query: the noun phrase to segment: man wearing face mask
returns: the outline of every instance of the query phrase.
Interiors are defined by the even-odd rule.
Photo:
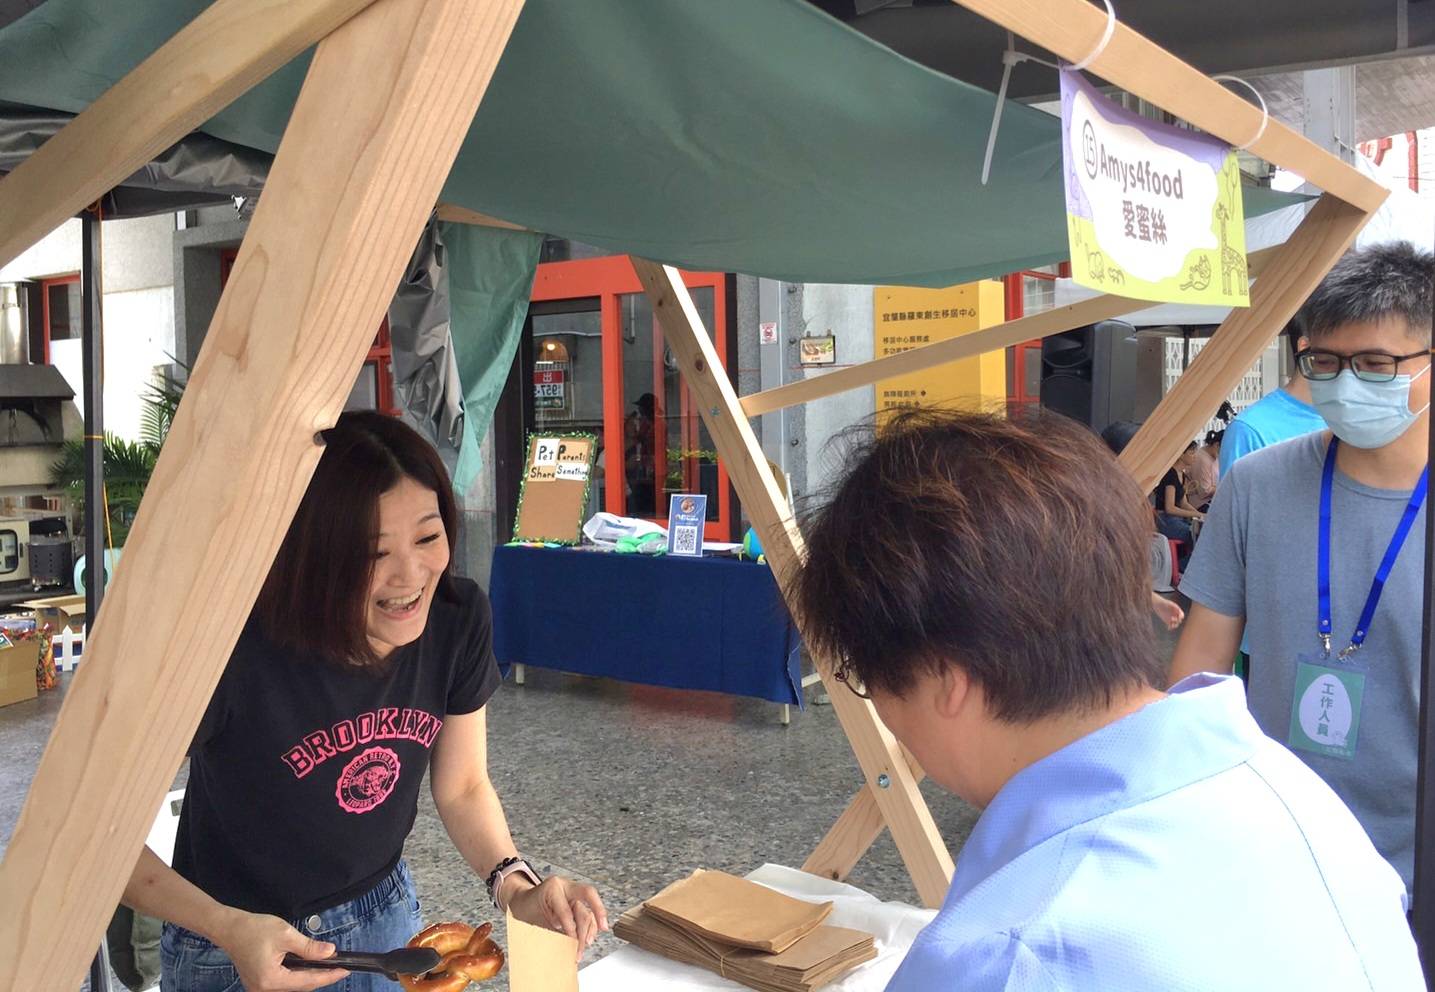
[[[1194,601],[1172,664],[1172,682],[1198,671],[1228,672],[1244,631],[1252,661],[1248,705],[1263,731],[1288,746],[1335,789],[1409,887],[1412,883],[1423,580],[1423,540],[1431,384],[1432,256],[1406,242],[1368,248],[1345,255],[1306,303],[1301,315],[1309,345],[1296,356],[1299,372],[1309,385],[1313,404],[1330,428],[1251,453],[1234,465],[1222,481],[1180,590]]]

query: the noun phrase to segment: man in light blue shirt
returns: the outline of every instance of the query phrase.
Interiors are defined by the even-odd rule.
[[[1326,429],[1326,423],[1312,404],[1309,384],[1298,374],[1292,376],[1285,386],[1267,395],[1241,412],[1227,428],[1221,443],[1218,465],[1220,479],[1224,479],[1232,465],[1242,457],[1262,448],[1290,439]],[[1283,332],[1293,355],[1308,345],[1298,319],[1291,320]]]
[[[873,702],[878,714],[935,782],[985,810],[959,857],[947,899],[888,985],[889,992],[1040,990],[1075,992],[1326,989],[1413,992],[1426,988],[1404,911],[1402,883],[1331,789],[1285,748],[1263,735],[1246,709],[1243,687],[1235,678],[1196,674],[1167,693],[1149,618],[1145,551],[1151,510],[1133,482],[1089,430],[1055,415],[1024,424],[978,413],[926,410],[900,416],[854,451],[832,499],[807,526],[808,552],[795,589],[809,647],[839,661],[837,676]]]

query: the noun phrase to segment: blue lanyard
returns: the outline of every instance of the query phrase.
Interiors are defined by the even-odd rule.
[[[1426,496],[1428,476],[1428,463],[1413,492],[1377,571],[1350,643],[1338,656],[1342,660],[1361,648],[1366,638],[1386,583]],[[1333,481],[1338,441],[1333,435],[1328,448],[1322,474],[1318,555],[1319,635],[1328,658],[1332,633],[1330,559],[1331,510]]]

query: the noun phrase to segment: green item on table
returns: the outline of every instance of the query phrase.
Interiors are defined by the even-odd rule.
[[[630,554],[661,555],[666,553],[666,539],[663,534],[654,532],[640,536],[627,536],[618,538],[615,549],[618,554]]]

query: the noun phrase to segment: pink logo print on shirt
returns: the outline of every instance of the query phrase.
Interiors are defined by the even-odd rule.
[[[401,765],[397,754],[387,747],[371,747],[350,761],[339,776],[336,793],[339,804],[346,812],[360,814],[368,812],[383,803],[392,792],[398,779]]]

